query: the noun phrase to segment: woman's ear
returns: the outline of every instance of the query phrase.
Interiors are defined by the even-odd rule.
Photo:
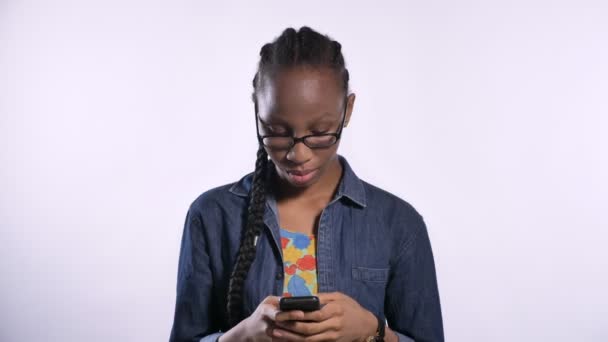
[[[251,95],[251,99],[254,105],[254,111],[257,116],[258,109],[257,106],[257,98],[255,93],[254,91]]]
[[[347,105],[346,116],[344,124],[344,127],[348,127],[347,126],[350,120],[354,107],[354,106],[356,95],[355,93],[352,93],[348,95],[347,100]]]

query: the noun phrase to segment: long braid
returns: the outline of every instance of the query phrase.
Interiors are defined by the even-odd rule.
[[[343,86],[344,92],[348,93],[349,73],[345,67],[345,63],[340,43],[303,25],[297,32],[294,28],[287,28],[273,42],[264,44],[260,51],[260,58],[257,71],[252,82],[254,90],[252,96],[256,116],[258,109],[256,93],[262,86],[264,76],[271,76],[280,69],[303,65],[318,67],[328,67],[339,73]],[[247,214],[247,220],[242,236],[235,265],[230,277],[227,301],[228,320],[231,327],[237,324],[243,317],[243,309],[244,283],[256,253],[255,241],[261,233],[264,226],[263,219],[265,208],[268,175],[272,164],[268,159],[268,155],[264,147],[260,145],[258,150]]]
[[[243,285],[255,256],[256,250],[256,240],[260,234],[263,223],[266,196],[265,179],[268,161],[268,156],[263,146],[260,146],[257,153],[257,157],[251,192],[250,201],[248,208],[247,221],[242,237],[235,266],[230,277],[227,304],[227,310],[229,317],[230,326],[236,325],[241,318],[242,314],[243,290]]]

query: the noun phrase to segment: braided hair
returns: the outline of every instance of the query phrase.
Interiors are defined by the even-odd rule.
[[[345,67],[345,63],[340,43],[325,35],[320,34],[309,27],[303,26],[297,31],[293,28],[287,28],[273,42],[264,44],[260,51],[260,58],[257,71],[253,79],[253,89],[252,98],[256,115],[258,111],[256,92],[261,88],[264,76],[271,76],[279,70],[297,66],[328,67],[337,72],[340,77],[346,95],[348,91],[349,72]],[[244,283],[256,253],[256,243],[264,225],[263,219],[265,208],[268,175],[271,163],[268,159],[268,155],[263,145],[259,144],[247,213],[247,219],[242,236],[235,264],[230,277],[227,299],[227,306],[228,320],[231,328],[244,318],[242,310],[244,291]]]

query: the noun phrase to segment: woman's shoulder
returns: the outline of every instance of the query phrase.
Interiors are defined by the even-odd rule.
[[[365,190],[367,203],[371,210],[380,210],[388,214],[395,214],[407,216],[413,218],[421,218],[422,216],[414,206],[409,201],[393,192],[363,180],[361,181]]]
[[[248,195],[248,188],[251,183],[253,172],[243,175],[239,180],[215,186],[202,191],[191,203],[189,209],[192,211],[205,211],[212,209],[223,208],[229,210],[236,209],[244,204],[244,200]]]
[[[353,169],[346,157],[339,155],[339,159],[342,163],[344,172],[341,180],[340,189],[341,193],[349,197],[364,207],[368,211],[377,214],[395,216],[392,214],[405,215],[415,218],[421,216],[418,212],[408,201],[391,191],[387,190],[360,178]]]
[[[407,200],[390,191],[364,181],[362,181],[366,194],[368,209],[372,212],[375,222],[381,222],[385,225],[386,231],[393,241],[395,250],[400,251],[404,245],[406,246],[418,236],[424,236],[427,231],[427,227],[424,218],[414,206]]]

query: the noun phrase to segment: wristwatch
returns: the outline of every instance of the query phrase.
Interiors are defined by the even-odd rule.
[[[378,316],[376,316],[376,317],[378,321],[378,326],[375,335],[367,337],[366,342],[384,342],[385,330],[385,322]]]

